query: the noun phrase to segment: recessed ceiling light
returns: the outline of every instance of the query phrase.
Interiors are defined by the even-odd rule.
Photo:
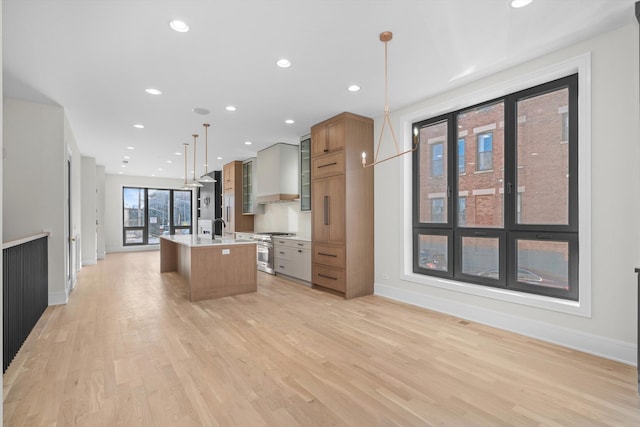
[[[135,150],[135,147],[131,146],[128,146],[127,149],[130,150]]]
[[[166,160],[166,163],[170,164],[173,162],[170,160]]]
[[[123,174],[122,170],[121,172],[120,170],[119,174]]]
[[[124,168],[127,166],[125,164],[121,164],[121,167]]]
[[[284,58],[280,59],[276,62],[276,63],[278,67],[283,68],[288,68],[292,65],[290,61]]]
[[[221,157],[217,157],[217,160],[221,160],[224,158]]]
[[[160,171],[163,171],[163,168],[159,168],[156,170]]]
[[[512,0],[511,2],[511,6],[514,8],[521,8],[526,6],[530,4],[533,0]]]
[[[174,154],[178,156],[181,156],[183,154],[180,152],[175,152]]]
[[[123,158],[126,159],[130,159],[130,156],[125,155]]]
[[[178,20],[171,20],[169,24],[172,29],[178,32],[185,32],[189,31],[189,27],[185,22]]]
[[[133,127],[139,129],[143,129],[144,127],[144,125],[140,124],[134,124]]]
[[[247,145],[252,145],[252,142],[250,141],[245,141],[244,144]]]
[[[288,124],[294,124],[295,122],[295,121],[291,119],[289,119],[285,120],[285,123]]]
[[[206,115],[210,113],[210,110],[206,109],[207,108],[196,107],[191,110],[194,112],[194,113],[202,115]]]
[[[151,174],[152,178],[153,177],[157,176],[155,174]]]
[[[159,90],[154,88],[149,88],[145,89],[145,93],[146,92],[153,95],[159,95],[163,93]]]
[[[357,85],[353,84],[354,85],[350,85],[347,89],[351,92],[356,92],[360,91],[361,87]]]
[[[234,106],[230,105],[224,108],[228,111],[235,111],[238,109]]]

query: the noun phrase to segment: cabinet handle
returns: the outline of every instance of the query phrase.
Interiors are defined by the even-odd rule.
[[[326,153],[330,151],[326,148],[322,151]]]
[[[281,265],[279,266],[281,269],[285,269],[285,267]]]
[[[337,165],[337,163],[335,162],[331,162],[333,163],[330,163],[322,165],[317,166],[318,169],[321,168]]]
[[[299,246],[303,246],[305,244],[301,243],[296,244]]]
[[[337,258],[337,255],[333,254],[324,253],[318,252],[318,255],[326,256],[331,257]]]
[[[332,280],[337,280],[337,278],[325,275],[318,273],[318,276],[321,277]]]
[[[324,196],[324,225],[328,226],[329,224],[329,196],[327,195],[328,196]]]
[[[302,250],[298,250],[298,253],[302,253]]]
[[[283,255],[285,254],[285,252],[279,251],[280,254]]]

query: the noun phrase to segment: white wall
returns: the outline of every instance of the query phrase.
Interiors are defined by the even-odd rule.
[[[403,118],[410,117],[415,119],[416,113],[442,106],[450,111],[460,108],[451,101],[514,79],[590,52],[591,61],[591,153],[592,163],[589,171],[592,189],[590,196],[591,204],[581,215],[591,215],[592,226],[581,238],[591,237],[593,263],[585,269],[591,269],[591,313],[586,317],[524,305],[437,287],[408,278],[404,256],[405,248],[411,246],[411,214],[405,207],[405,188],[410,188],[411,161],[390,161],[375,167],[375,231],[376,293],[476,321],[496,326],[632,364],[636,357],[636,314],[637,292],[634,268],[640,265],[640,181],[639,176],[640,152],[638,143],[640,139],[638,95],[639,61],[638,26],[633,24],[445,93],[393,113],[393,125],[402,140],[410,140],[410,124]],[[375,136],[379,132],[381,121],[380,117],[376,122]],[[581,254],[581,262],[589,258],[589,254]]]
[[[123,216],[122,195],[123,187],[157,188],[160,189],[178,189],[183,186],[183,181],[178,179],[155,178],[134,176],[106,174],[105,181],[105,245],[107,253],[112,252],[132,251],[149,250],[155,246],[123,246]],[[193,205],[195,210],[195,198],[193,197]],[[194,215],[194,225],[197,222]],[[157,245],[154,248],[159,249]]]
[[[92,157],[82,156],[81,161],[81,213],[82,217],[81,228],[82,241],[81,242],[82,265],[93,265],[97,264],[97,231],[96,226],[97,214],[96,191],[97,187],[96,164],[95,158]]]
[[[294,201],[290,202],[272,203],[264,205],[264,214],[254,215],[254,231],[270,232],[277,231],[293,232],[303,238],[311,238],[311,211],[300,212],[300,201]]]
[[[3,116],[4,123],[3,136],[6,155],[3,161],[3,241],[11,240],[45,231],[50,232],[49,245],[49,304],[57,304],[67,302],[65,259],[66,251],[65,226],[65,170],[66,158],[64,112],[59,106],[41,104],[5,98]]]
[[[105,246],[105,171],[105,167],[97,164],[96,169],[96,201],[97,223],[97,259],[101,260],[105,258],[106,251]]]

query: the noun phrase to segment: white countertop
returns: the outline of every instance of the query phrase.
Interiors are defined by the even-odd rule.
[[[205,234],[207,235],[175,235],[161,236],[161,238],[189,247],[205,247],[229,245],[254,244],[257,243],[254,240],[222,238],[221,236],[214,236],[217,238],[212,239],[211,235]]]

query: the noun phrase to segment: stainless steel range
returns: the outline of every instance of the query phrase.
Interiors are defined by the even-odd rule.
[[[258,243],[256,244],[257,250],[257,269],[270,274],[275,274],[274,267],[274,245],[273,247],[272,237],[277,236],[281,237],[284,236],[295,236],[295,233],[283,232],[262,232],[254,235],[254,240]]]

